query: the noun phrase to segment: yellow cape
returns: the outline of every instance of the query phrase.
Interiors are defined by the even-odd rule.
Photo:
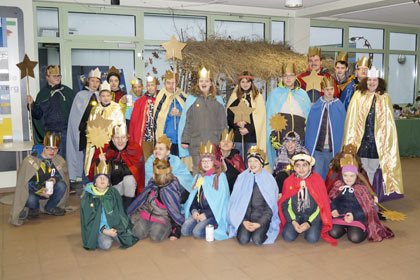
[[[255,109],[252,113],[255,129],[257,141],[257,146],[261,149],[266,153],[267,152],[266,145],[266,110],[264,98],[261,94],[258,94],[254,101],[251,97],[251,107]],[[230,107],[233,102],[238,98],[237,95],[238,86],[236,86],[229,98],[227,103],[226,110]],[[268,164],[265,168],[268,166],[269,169],[269,165]]]
[[[98,115],[101,115],[104,119],[113,120],[111,124],[108,128],[108,132],[111,137],[112,133],[112,129],[115,125],[123,123],[125,124],[125,117],[121,109],[121,106],[113,101],[112,100],[110,106],[104,107],[99,103],[94,107],[92,109],[89,116],[89,120],[95,120]],[[96,149],[91,143],[87,143],[86,149],[86,153],[84,166],[85,174],[88,175],[93,157]],[[88,133],[89,127],[88,125],[86,133]]]
[[[184,100],[180,97],[183,96],[186,100],[187,94],[182,91],[181,89],[177,88],[175,92],[175,94],[173,94],[167,91],[165,87],[159,91],[159,92],[156,98],[153,113],[154,118],[155,118],[156,110],[159,103],[161,102],[162,98],[166,96],[166,98],[162,105],[161,109],[156,120],[156,127],[155,138],[156,140],[161,136],[163,135],[167,116],[169,112],[170,107],[175,97],[183,109],[184,105]]]
[[[364,133],[366,119],[372,104],[374,95],[376,96],[375,117],[375,140],[379,157],[379,163],[382,170],[387,195],[394,191],[399,194],[403,194],[403,188],[402,173],[399,153],[398,138],[393,113],[393,109],[391,99],[387,93],[380,95],[377,93],[370,93],[362,94],[358,89],[354,94],[349,105],[346,118],[343,139],[343,146],[352,143],[359,149]]]

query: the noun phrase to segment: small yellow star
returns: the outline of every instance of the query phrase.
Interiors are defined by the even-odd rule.
[[[314,70],[312,70],[311,74],[308,76],[302,78],[304,82],[305,80],[306,85],[306,89],[307,93],[308,91],[313,89],[318,91],[321,92],[321,83],[324,77],[325,76],[318,75],[316,71]]]
[[[177,58],[180,60],[182,60],[183,59],[182,54],[182,50],[186,45],[186,43],[182,43],[178,41],[177,40],[173,34],[170,40],[171,41],[166,42],[161,44],[162,46],[166,51],[166,55],[165,59],[167,60],[173,58]]]

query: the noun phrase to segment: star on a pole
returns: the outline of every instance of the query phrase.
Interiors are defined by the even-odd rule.
[[[105,119],[100,115],[98,115],[95,120],[91,120],[87,122],[88,130],[87,138],[87,142],[92,143],[92,145],[97,147],[98,148],[102,147],[107,143],[108,143],[111,138],[111,135],[109,135],[109,131],[108,127],[112,124],[112,120],[109,120]]]
[[[173,58],[177,58],[180,60],[182,60],[182,50],[186,45],[186,43],[182,43],[178,41],[177,40],[173,34],[170,40],[171,41],[166,42],[161,44],[162,46],[166,51],[166,55],[165,59],[167,60]]]
[[[230,109],[234,114],[234,123],[237,123],[243,121],[250,124],[251,123],[250,116],[250,114],[256,109],[247,106],[243,100],[241,99],[238,105],[234,107],[230,107]]]
[[[30,60],[27,54],[25,54],[23,61],[15,65],[20,69],[21,73],[21,79],[22,79],[27,76],[29,76],[35,78],[34,71],[35,70],[33,70],[38,63],[38,62]]]
[[[288,121],[285,118],[281,113],[277,113],[270,118],[270,124],[273,130],[278,132],[282,132],[287,126]]]
[[[302,78],[305,83],[306,83],[306,90],[307,92],[313,89],[318,91],[321,92],[321,83],[324,77],[325,76],[318,75],[316,71],[314,70],[312,70],[310,75]]]

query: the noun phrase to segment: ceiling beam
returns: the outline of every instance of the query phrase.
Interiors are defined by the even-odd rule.
[[[389,6],[403,3],[412,2],[407,0],[351,0],[353,1],[345,0],[339,0],[319,5],[296,10],[295,17],[308,17],[313,18],[333,16],[337,14],[341,14],[374,8]]]

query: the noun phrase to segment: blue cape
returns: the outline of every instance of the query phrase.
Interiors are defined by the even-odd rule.
[[[295,99],[300,106],[306,118],[307,118],[309,113],[311,109],[311,102],[306,92],[298,87],[293,90],[283,87],[277,87],[269,95],[266,103],[267,117],[267,154],[271,169],[273,168],[274,161],[276,157],[276,151],[272,148],[270,139],[270,135],[272,131],[272,128],[270,124],[270,118],[274,115],[278,113],[287,99],[289,91],[291,91]]]
[[[192,191],[193,178],[187,167],[185,165],[180,158],[174,155],[170,154],[168,158],[171,166],[173,175],[177,178],[183,188],[190,192]],[[146,162],[145,169],[145,182],[147,185],[149,181],[153,174],[153,162],[156,157],[152,154]]]
[[[218,183],[219,187],[217,191],[213,186],[213,182],[215,174],[204,177],[204,181],[202,189],[209,205],[217,222],[218,226],[215,230],[214,235],[216,240],[223,240],[228,238],[227,233],[227,208],[230,196],[229,191],[228,182],[225,173],[221,172],[219,176]],[[193,201],[196,197],[198,188],[194,188],[190,194],[185,206],[186,211],[185,216],[186,220],[191,214],[189,210]],[[198,177],[196,176],[202,176],[197,174],[194,178],[194,183]]]
[[[340,95],[340,99],[341,101],[344,105],[346,111],[347,111],[349,104],[354,92],[356,83],[354,78],[343,90]]]
[[[181,213],[181,207],[180,202],[181,198],[180,191],[179,182],[176,177],[174,180],[162,189],[160,194],[163,204],[164,204],[173,220],[179,225],[181,225],[185,222],[184,217]],[[147,186],[143,191],[130,205],[127,209],[127,213],[130,217],[134,211],[144,203],[149,195],[152,191],[158,189],[154,181],[150,180]]]
[[[305,146],[308,150],[312,157],[313,156],[316,146],[321,128],[321,123],[322,117],[327,106],[328,106],[329,114],[328,122],[331,134],[332,148],[333,155],[339,152],[341,148],[342,139],[344,128],[344,124],[346,116],[346,112],[344,106],[340,100],[336,98],[329,102],[325,101],[324,97],[320,97],[312,107],[307,120],[305,138]]]
[[[277,203],[279,194],[277,185],[275,179],[269,172],[264,169],[263,168],[259,174],[254,174],[248,169],[240,174],[237,179],[228,205],[228,224],[229,238],[236,236],[239,227],[243,221],[246,212],[253,192],[254,176],[259,189],[265,200],[271,209],[273,214],[267,234],[267,238],[264,244],[270,244],[275,241],[279,233],[280,219],[278,215],[278,207]]]
[[[182,136],[186,121],[187,113],[188,109],[193,105],[197,98],[198,97],[189,94],[185,102],[184,106],[179,123],[178,136],[179,156],[181,158],[190,156],[188,149],[185,149],[181,147],[182,141]],[[216,100],[225,107],[225,105],[221,96],[217,94],[216,99]],[[212,143],[217,145],[219,143]]]

